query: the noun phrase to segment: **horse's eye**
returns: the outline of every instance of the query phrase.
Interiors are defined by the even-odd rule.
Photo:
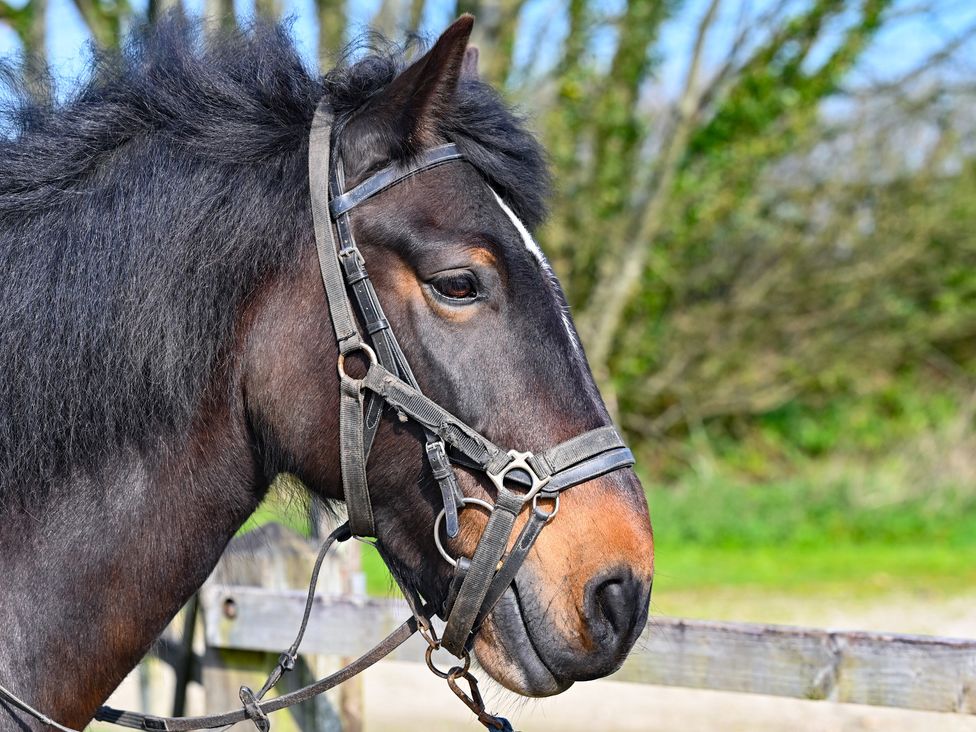
[[[431,287],[444,298],[453,301],[470,301],[476,299],[478,295],[477,282],[473,274],[465,272],[441,275],[430,282]]]

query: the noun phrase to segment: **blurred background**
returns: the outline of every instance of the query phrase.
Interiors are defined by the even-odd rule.
[[[26,63],[41,92],[64,98],[84,70],[90,42],[115,47],[131,24],[177,7],[216,24],[245,23],[256,14],[285,19],[310,67],[331,68],[348,44],[372,29],[393,38],[435,34],[460,12],[474,12],[482,73],[521,109],[549,151],[556,190],[549,222],[537,235],[562,280],[590,360],[614,415],[636,449],[656,531],[657,571],[652,614],[867,628],[976,637],[976,121],[976,4],[970,0],[376,0],[360,3],[329,0],[0,0],[0,55],[28,53],[49,63],[60,85],[48,89],[38,61]],[[275,517],[301,529],[306,520],[300,505],[276,495],[252,524]],[[366,588],[375,595],[392,591],[379,559],[364,552]],[[843,718],[817,728],[867,729],[875,722]],[[777,710],[771,730],[789,718]]]

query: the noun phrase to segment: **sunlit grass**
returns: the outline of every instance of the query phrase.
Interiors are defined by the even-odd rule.
[[[656,571],[655,598],[687,596],[727,589],[793,593],[799,596],[836,594],[851,598],[878,596],[897,591],[957,594],[976,590],[976,499],[971,491],[943,488],[937,491],[898,492],[895,475],[874,475],[881,489],[843,479],[825,481],[816,476],[795,477],[788,481],[755,486],[718,478],[705,481],[691,478],[675,487],[650,487],[648,493],[655,530]],[[298,533],[307,534],[307,507],[288,490],[276,490],[247,523],[244,530],[275,519]],[[369,594],[379,596],[396,594],[395,586],[377,552],[364,548],[361,556]]]
[[[976,547],[960,548],[931,542],[918,544],[826,543],[821,547],[798,546],[765,546],[742,549],[704,546],[658,546],[656,553],[655,593],[728,587],[771,589],[799,594],[844,591],[851,596],[865,596],[894,591],[917,591],[950,592],[976,589]]]

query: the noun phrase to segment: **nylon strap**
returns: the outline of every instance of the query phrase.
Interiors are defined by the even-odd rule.
[[[617,448],[627,448],[616,429],[611,424],[581,434],[559,444],[549,448],[535,457],[544,465],[548,473],[552,475],[560,472],[595,455]]]
[[[496,572],[496,567],[507,547],[516,516],[524,504],[523,498],[503,488],[497,494],[494,508],[471,559],[471,564],[466,573],[450,613],[441,641],[442,647],[459,657],[465,649],[475,622]]]
[[[363,394],[358,382],[344,375],[340,383],[340,459],[343,487],[350,527],[355,536],[375,536],[375,527],[372,509],[368,491],[363,431],[364,417],[363,409],[364,405]]]
[[[331,218],[328,208],[331,164],[330,158],[333,114],[329,104],[324,97],[316,109],[311,128],[309,142],[309,184],[317,253],[329,311],[337,341],[340,357],[362,348],[362,343],[345,289],[345,280],[337,251]],[[363,401],[359,388],[351,388],[343,376],[340,399],[339,441],[343,488],[351,530],[357,535],[374,536],[375,529],[366,480]]]
[[[330,103],[323,97],[316,110],[310,131],[309,146],[309,180],[311,204],[319,265],[328,303],[328,308],[338,342],[339,352],[344,354],[360,347],[361,341],[358,330],[345,290],[345,285],[336,250],[335,239],[328,208],[331,140],[333,115]]]
[[[496,445],[415,388],[404,382],[379,364],[372,364],[362,380],[362,386],[379,395],[390,405],[433,433],[458,450],[481,469],[496,472],[509,462],[508,454]]]
[[[522,529],[504,561],[502,567],[494,576],[482,601],[481,606],[469,632],[472,636],[476,633],[502,596],[513,583],[517,574],[546,524],[549,517],[545,514],[537,510],[533,510],[528,520]]]

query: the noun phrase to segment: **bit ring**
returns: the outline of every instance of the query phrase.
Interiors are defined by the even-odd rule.
[[[434,523],[434,538],[436,547],[444,559],[452,566],[457,566],[457,561],[446,550],[440,538],[440,528],[446,514],[446,509],[441,509]],[[480,499],[466,497],[462,499],[462,509],[470,504],[478,506],[487,510],[489,514],[493,512],[494,508],[490,503]]]
[[[433,661],[432,656],[435,646],[428,646],[425,655],[425,660],[429,668],[434,674],[443,679],[448,679],[454,673],[466,674],[470,667],[470,653],[466,650],[462,651],[463,655],[459,657],[463,662],[463,667],[454,666],[447,672],[440,670]]]

